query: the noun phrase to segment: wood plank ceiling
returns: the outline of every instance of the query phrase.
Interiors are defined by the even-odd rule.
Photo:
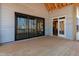
[[[46,7],[48,11],[52,11],[53,10],[62,8],[69,5],[72,5],[72,3],[45,3],[45,7]]]

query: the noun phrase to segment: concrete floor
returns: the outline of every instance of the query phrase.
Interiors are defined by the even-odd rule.
[[[23,40],[9,43],[5,45],[0,46],[0,55],[5,56],[75,56],[79,55],[79,41],[73,41],[58,37],[52,36],[54,37],[46,36],[41,36],[43,37],[32,38],[29,40]]]

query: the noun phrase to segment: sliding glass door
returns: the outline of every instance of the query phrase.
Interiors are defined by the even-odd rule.
[[[16,16],[15,19],[16,17],[15,28],[15,38],[16,40],[20,40],[30,38],[44,35],[44,20],[45,19],[36,17],[25,15],[26,14],[22,14],[18,13],[20,14],[16,13],[15,16]]]
[[[43,25],[44,27],[43,22],[44,24],[43,20],[39,19],[38,21],[37,19],[37,30],[38,36],[44,35],[44,33],[43,30],[44,32]]]
[[[16,36],[17,40],[20,39],[22,39],[23,37],[23,39],[28,37],[28,22],[26,18],[21,18],[23,17],[19,18],[18,16],[17,20],[17,24],[16,27],[17,25],[16,29],[17,31],[16,32]]]
[[[37,35],[37,27],[36,29],[37,25],[37,21],[38,20],[34,19],[32,25],[32,29],[33,37],[36,37]]]
[[[37,20],[35,19],[29,19],[29,38],[32,37],[36,37],[37,35]]]

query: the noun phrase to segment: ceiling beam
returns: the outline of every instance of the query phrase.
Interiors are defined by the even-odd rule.
[[[55,10],[55,9],[59,9],[72,4],[73,3],[45,3],[45,5],[49,12],[50,11]],[[78,3],[77,5],[79,5]]]

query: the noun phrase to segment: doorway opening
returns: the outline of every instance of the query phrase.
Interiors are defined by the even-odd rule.
[[[58,35],[58,19],[56,18],[57,19],[53,19],[53,35],[59,36]]]
[[[65,37],[65,26],[66,28],[65,23],[65,17],[61,17],[57,18],[54,18],[53,21],[53,35],[63,37]]]

